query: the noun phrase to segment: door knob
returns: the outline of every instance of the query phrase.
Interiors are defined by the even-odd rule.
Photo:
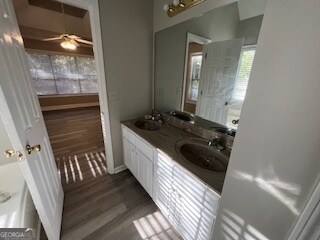
[[[4,157],[10,158],[16,156],[17,156],[20,160],[23,155],[21,152],[13,150],[5,150],[4,154],[6,156]]]
[[[30,154],[34,151],[34,152],[38,152],[41,151],[41,146],[39,145],[35,145],[31,147],[28,143],[28,145],[26,145],[26,149],[29,155]]]

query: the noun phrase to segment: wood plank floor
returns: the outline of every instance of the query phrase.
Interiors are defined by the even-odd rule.
[[[48,133],[55,157],[64,157],[76,154],[81,154],[102,151],[104,150],[104,146],[101,125],[100,112],[99,107],[90,107],[88,108],[83,108],[67,110],[54,111],[44,112],[43,114]]]
[[[99,112],[99,108],[92,108],[80,109],[69,111],[57,111],[44,113],[45,120],[62,182],[65,194],[61,239],[65,240],[92,239],[124,240],[159,239],[181,239],[175,232],[149,196],[131,173],[127,170],[115,175],[107,175]],[[43,231],[41,239],[46,239]]]

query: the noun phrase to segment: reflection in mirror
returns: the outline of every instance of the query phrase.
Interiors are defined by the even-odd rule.
[[[155,109],[165,112],[175,110],[186,112],[198,116],[194,119],[203,119],[220,124],[229,128],[236,128],[240,118],[241,110],[245,97],[252,65],[254,60],[255,51],[263,16],[261,15],[240,20],[238,2],[212,10],[197,18],[191,19],[156,33],[155,46],[155,87],[154,91]]]
[[[186,49],[185,56],[185,63],[184,76],[182,102],[183,111],[195,114],[196,103],[198,99],[199,89],[200,83],[201,69],[203,58],[203,53],[205,45],[211,42],[211,40],[191,33],[187,33]]]

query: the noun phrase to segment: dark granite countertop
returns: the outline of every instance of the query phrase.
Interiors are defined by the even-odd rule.
[[[171,158],[181,166],[192,174],[206,185],[212,189],[217,193],[221,195],[225,177],[226,172],[215,172],[200,168],[196,166],[185,160],[183,156],[179,154],[176,150],[175,145],[178,141],[189,138],[199,138],[199,137],[190,133],[184,131],[178,128],[167,123],[163,123],[161,129],[154,131],[149,131],[140,129],[136,127],[134,123],[137,119],[125,121],[120,122],[127,127],[135,133],[144,139],[156,148],[163,152]]]

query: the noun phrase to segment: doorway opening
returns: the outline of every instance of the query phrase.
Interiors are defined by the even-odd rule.
[[[195,114],[196,108],[196,103],[198,99],[198,95],[200,82],[201,68],[203,53],[203,45],[195,42],[190,42],[189,45],[188,50],[187,75],[186,79],[185,98],[183,109],[183,111],[193,114]]]
[[[107,169],[99,99],[99,91],[97,73],[93,48],[89,12],[84,9],[65,4],[61,2],[51,1],[46,2],[35,0],[30,1],[13,0],[17,20],[23,40],[32,78],[40,104],[59,174],[63,185],[75,183],[107,174]]]
[[[196,114],[196,107],[198,99],[199,91],[201,76],[203,58],[203,54],[205,45],[211,42],[211,40],[188,32],[187,35],[185,58],[184,80],[183,85],[183,94],[182,98],[181,111],[187,112],[192,114]]]

